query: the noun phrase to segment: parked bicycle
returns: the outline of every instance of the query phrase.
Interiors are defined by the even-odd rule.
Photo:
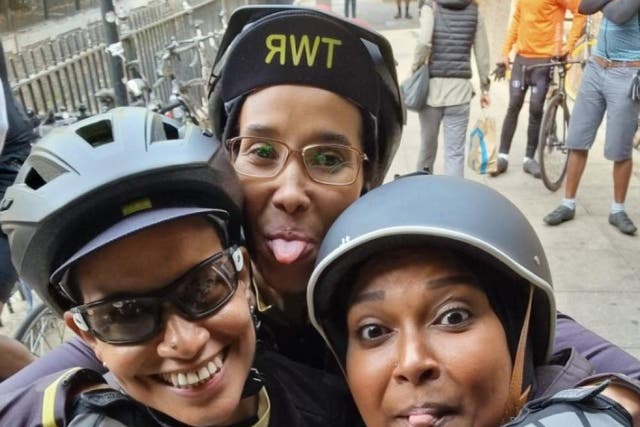
[[[122,42],[110,44],[105,50],[112,56],[121,58],[126,78],[127,79],[125,84],[128,98],[128,105],[147,107],[156,112],[161,106],[146,78],[141,70],[139,58],[131,60],[126,58]],[[99,112],[103,113],[115,107],[116,106],[115,95],[115,90],[112,88],[102,88],[94,94],[99,107]]]
[[[546,100],[540,128],[538,150],[542,181],[547,189],[555,192],[561,185],[565,175],[568,156],[568,150],[565,146],[570,118],[570,110],[567,103],[567,95],[565,81],[567,70],[574,64],[582,64],[579,60],[554,60],[548,63],[523,67],[523,76],[537,68],[549,68],[552,76],[550,84],[551,89]]]
[[[9,327],[13,326],[13,338],[25,345],[30,352],[38,357],[51,350],[74,335],[73,331],[67,327],[63,320],[42,303],[23,282],[17,281],[11,296],[7,303],[7,307],[12,318]],[[22,316],[22,321],[15,316]]]
[[[165,114],[181,122],[190,121],[197,125],[206,129],[210,129],[207,111],[207,86],[214,58],[227,27],[226,11],[223,7],[218,16],[220,21],[220,28],[205,34],[201,31],[202,22],[194,22],[196,35],[192,38],[180,40],[173,38],[157,56],[158,65],[156,73],[159,79],[153,85],[153,93],[165,82],[170,82],[170,93],[168,103],[159,110],[160,113]],[[200,71],[196,76],[185,80],[180,77],[193,70]],[[191,58],[186,67],[183,59],[190,54]]]
[[[87,107],[81,104],[78,108],[78,111],[67,111],[65,107],[60,107],[58,111],[50,110],[44,117],[39,119],[39,124],[37,130],[38,136],[43,137],[50,132],[53,128],[70,125],[80,120],[90,117]]]
[[[39,302],[27,315],[25,319],[19,324],[14,334],[14,338],[24,344],[33,355],[40,357],[74,335],[73,331],[67,327],[63,319],[61,318],[42,302]]]

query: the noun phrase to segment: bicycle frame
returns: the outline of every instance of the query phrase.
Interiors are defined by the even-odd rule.
[[[538,139],[538,152],[540,161],[541,177],[545,187],[552,191],[556,191],[560,187],[566,171],[567,151],[565,144],[570,115],[567,103],[567,96],[565,84],[565,79],[567,71],[572,65],[583,61],[559,61],[554,59],[548,63],[522,67],[523,75],[526,79],[527,73],[534,69],[547,68],[552,72],[550,86],[556,86],[548,95],[545,104]],[[560,108],[562,116],[559,124],[556,117]]]

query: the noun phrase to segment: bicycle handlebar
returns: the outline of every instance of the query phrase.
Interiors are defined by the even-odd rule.
[[[534,69],[543,68],[547,68],[563,66],[575,64],[580,64],[584,62],[581,60],[566,60],[560,61],[552,60],[551,62],[547,63],[532,65],[528,66],[526,65],[522,65],[523,73]]]
[[[194,48],[200,43],[204,41],[218,37],[218,35],[214,32],[210,32],[204,35],[182,40],[173,40],[163,48],[163,50],[159,52],[159,55],[168,52],[169,54],[173,53],[177,54]]]

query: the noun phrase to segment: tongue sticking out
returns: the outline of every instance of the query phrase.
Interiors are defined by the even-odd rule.
[[[273,253],[278,262],[285,264],[290,264],[296,261],[304,251],[307,243],[303,241],[293,241],[281,239],[275,239],[270,241],[270,246]]]

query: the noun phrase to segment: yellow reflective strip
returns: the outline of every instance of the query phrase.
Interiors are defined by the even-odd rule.
[[[258,421],[251,427],[268,427],[269,423],[270,415],[270,400],[267,391],[263,385],[259,393],[259,404],[257,416],[258,416]]]
[[[61,375],[44,390],[43,404],[42,409],[42,427],[58,427],[55,418],[55,404],[56,392],[58,384],[82,368],[72,368]]]
[[[125,217],[142,210],[146,210],[152,208],[151,200],[147,198],[136,200],[125,205],[121,207],[121,212]]]

